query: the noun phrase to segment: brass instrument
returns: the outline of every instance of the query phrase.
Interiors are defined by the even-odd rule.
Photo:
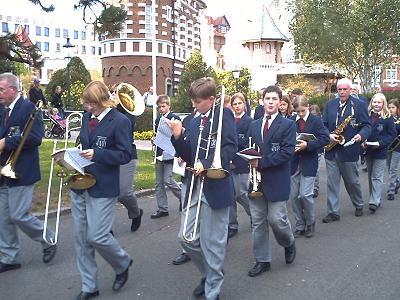
[[[262,197],[263,196],[263,192],[262,192],[260,187],[261,179],[261,173],[256,169],[258,168],[253,168],[250,164],[250,178],[249,178],[252,188],[252,189],[249,193],[249,197],[253,199]],[[257,151],[256,147],[257,147],[255,143],[253,146],[253,148]],[[251,146],[251,137],[249,137],[249,143]]]
[[[220,179],[225,178],[228,174],[228,172],[222,168],[221,158],[220,156],[223,111],[223,101],[225,93],[225,87],[221,86],[222,91],[221,96],[214,100],[211,114],[210,127],[207,138],[207,144],[206,148],[201,147],[201,142],[205,140],[201,137],[204,129],[204,125],[200,124],[194,163],[198,161],[200,149],[205,150],[205,158],[208,158],[211,145],[215,116],[215,109],[218,99],[220,99],[220,112],[218,121],[218,125],[216,129],[217,135],[213,162],[211,167],[203,172],[200,176],[200,185],[197,191],[198,199],[194,224],[191,232],[188,232],[189,209],[192,205],[192,197],[194,192],[195,174],[196,170],[194,168],[186,167],[192,174],[186,206],[182,211],[185,215],[182,235],[184,240],[189,243],[194,241],[196,238],[199,224],[201,203],[201,197],[203,192],[204,180],[205,180],[204,176],[214,179]]]
[[[117,99],[125,111],[132,115],[138,116],[142,114],[145,109],[145,105],[141,95],[139,91],[133,86],[127,83],[121,83],[117,86],[116,91]]]
[[[1,167],[0,172],[1,176],[3,176],[14,179],[18,179],[18,175],[15,172],[15,167],[20,154],[23,148],[35,121],[37,117],[39,112],[41,112],[41,108],[43,103],[40,99],[36,105],[35,109],[32,112],[21,134],[21,139],[18,146],[16,150],[12,151],[7,160],[4,166]]]
[[[335,130],[330,133],[333,134],[339,135],[339,142],[332,141],[327,145],[323,148],[325,148],[325,151],[329,151],[333,149],[337,144],[343,145],[345,143],[345,139],[343,135],[341,135],[346,127],[350,124],[351,121],[354,116],[355,115],[351,114],[338,126],[337,126]]]

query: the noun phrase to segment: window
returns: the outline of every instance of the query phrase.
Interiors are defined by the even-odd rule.
[[[41,27],[40,26],[36,26],[36,36],[41,36]]]
[[[29,33],[29,25],[25,25],[24,28],[27,33]]]
[[[86,40],[86,33],[87,32],[83,31],[81,33],[81,40]]]
[[[60,37],[60,29],[59,28],[55,28],[55,37]]]
[[[170,6],[166,6],[166,20],[170,22],[173,22],[172,15],[172,8]]]
[[[254,50],[256,50],[260,49],[260,44],[259,43],[255,43],[254,46]]]
[[[98,49],[98,55],[101,56],[101,50],[102,50],[100,46]]]
[[[152,36],[151,20],[152,16],[152,6],[150,5],[146,5],[145,8],[145,37],[149,38],[150,37]]]
[[[86,46],[84,45],[82,45],[82,54],[86,54]]]
[[[392,66],[387,66],[386,71],[386,80],[390,81],[394,81],[397,80],[397,65],[390,65]]]
[[[271,53],[271,46],[268,42],[266,45],[265,43],[265,52],[267,53]]]
[[[78,39],[78,34],[79,36],[78,32],[79,31],[74,30],[74,39]]]
[[[275,0],[274,3],[275,8],[279,8],[280,6],[280,0]]]
[[[2,22],[2,32],[7,33],[9,31],[8,28],[8,23],[6,22]]]
[[[63,37],[66,38],[68,37],[68,29],[63,29]]]
[[[227,31],[226,25],[221,24],[219,27],[219,31],[222,33],[226,33]]]
[[[56,52],[60,52],[61,51],[61,47],[60,43],[56,43]]]
[[[15,24],[15,28],[14,31],[16,31],[19,25],[20,24]]]
[[[96,54],[96,49],[93,45],[91,48],[91,54],[94,55]]]
[[[40,50],[41,50],[41,42],[36,42],[35,46]]]
[[[44,50],[45,52],[49,52],[49,43],[48,42],[44,42]]]
[[[44,36],[47,36],[48,38],[49,34],[49,28],[48,27],[44,27]]]

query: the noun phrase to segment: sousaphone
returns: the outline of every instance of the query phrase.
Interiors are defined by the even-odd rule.
[[[116,91],[117,99],[125,111],[132,115],[139,116],[144,112],[145,108],[145,104],[143,100],[142,96],[138,90],[133,86],[127,83],[121,83],[117,86]]]

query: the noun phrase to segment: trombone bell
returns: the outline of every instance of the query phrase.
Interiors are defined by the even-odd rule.
[[[9,163],[2,167],[0,172],[2,176],[9,177],[7,178],[17,179],[16,173],[15,173],[11,164],[12,163]]]
[[[89,174],[78,174],[80,173],[70,176],[67,180],[67,185],[72,189],[78,190],[87,189],[95,185],[96,181],[95,177],[93,175]]]
[[[221,168],[210,168],[205,171],[206,178],[207,177],[211,179],[222,179],[228,176],[229,172]]]

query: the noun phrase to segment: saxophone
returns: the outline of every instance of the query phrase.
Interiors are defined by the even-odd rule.
[[[323,148],[325,148],[325,151],[329,151],[333,149],[337,144],[343,145],[345,143],[345,139],[343,135],[341,135],[346,127],[350,124],[351,121],[354,116],[354,114],[350,114],[339,126],[336,127],[334,131],[331,132],[331,134],[336,134],[340,136],[338,137],[339,141],[340,142],[332,141],[327,145]]]

